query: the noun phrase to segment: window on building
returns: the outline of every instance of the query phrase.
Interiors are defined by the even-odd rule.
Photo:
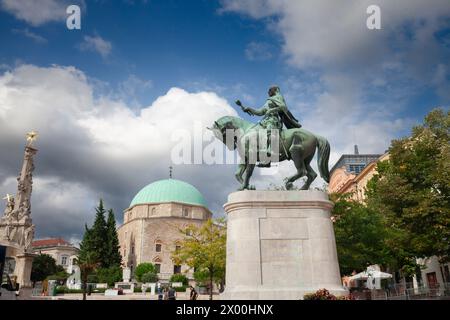
[[[158,243],[157,245],[156,243],[155,251],[157,252],[161,252],[162,246],[162,245]]]
[[[129,220],[133,219],[132,218],[132,212],[130,212],[129,215]]]
[[[154,206],[151,211],[151,214],[152,216],[156,214],[156,209]]]
[[[444,267],[444,274],[445,282],[450,282],[450,272],[449,267],[450,266],[446,265]]]
[[[153,266],[155,266],[156,273],[160,273],[161,271],[161,264],[157,263]]]
[[[358,174],[364,169],[364,165],[362,164],[350,164],[349,167],[349,171],[351,172],[355,172],[353,173]]]
[[[173,272],[175,274],[180,274],[181,272],[181,266],[179,265],[174,265]]]
[[[61,265],[67,265],[67,263],[68,257],[66,256],[62,256],[61,259]]]
[[[131,254],[134,254],[135,250],[135,248],[133,244],[131,247]]]
[[[183,217],[188,217],[189,215],[189,209],[187,208],[183,208]]]

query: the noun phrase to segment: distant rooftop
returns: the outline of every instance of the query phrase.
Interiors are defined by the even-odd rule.
[[[32,247],[35,248],[43,247],[62,246],[71,246],[72,244],[61,238],[51,238],[49,239],[44,239],[36,240],[32,242]]]
[[[366,166],[370,163],[380,158],[383,154],[359,154],[358,146],[356,144],[355,147],[354,154],[343,154],[330,171],[330,175],[338,168],[345,167],[346,172],[352,173],[358,175],[364,168]]]

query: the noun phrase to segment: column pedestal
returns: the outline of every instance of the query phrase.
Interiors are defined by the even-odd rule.
[[[16,265],[14,274],[17,276],[17,281],[20,285],[20,290],[27,288],[32,288],[31,274],[32,264],[34,257],[36,257],[36,254],[28,253],[21,253],[16,256]]]
[[[270,300],[287,299],[302,300],[304,295],[325,288],[335,295],[343,295],[347,293],[341,282],[333,226],[330,217],[330,211],[333,205],[326,193],[319,191],[241,191],[230,194],[228,200],[224,207],[228,216],[227,235],[226,289],[220,298],[225,300],[244,299]]]

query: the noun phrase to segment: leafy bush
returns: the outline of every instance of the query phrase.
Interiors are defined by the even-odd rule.
[[[63,269],[63,271],[59,271],[56,273],[48,276],[47,279],[48,280],[57,280],[59,282],[64,282],[69,276],[68,272],[67,274]]]
[[[99,283],[97,274],[89,274],[87,277],[87,282],[90,283]]]
[[[326,289],[320,289],[315,292],[316,293],[311,293],[304,295],[304,300],[337,300],[336,296],[332,294]]]
[[[118,266],[112,266],[114,267],[107,268],[103,268],[97,269],[96,273],[97,277],[98,283],[107,283],[109,287],[110,286],[114,286],[115,283],[121,281],[122,277],[122,269]]]
[[[156,283],[158,281],[158,277],[156,273],[152,272],[148,272],[141,276],[141,282],[144,283]]]
[[[173,289],[177,292],[186,292],[187,286],[183,286],[179,287],[174,287]]]
[[[151,272],[156,274],[156,270],[155,266],[151,263],[141,263],[136,267],[135,274],[135,278],[140,282],[142,282],[142,276],[147,273]]]
[[[57,286],[56,291],[57,294],[82,294],[84,290],[80,289],[70,289],[65,286]],[[100,289],[94,289],[93,288],[92,293],[104,293],[106,289],[102,288],[98,288]]]
[[[65,286],[57,286],[56,291],[57,294],[59,294],[82,293],[82,290],[80,289],[70,289]]]
[[[53,275],[59,272],[64,271],[64,269],[56,264],[56,260],[51,256],[47,254],[40,254],[33,259],[31,274],[31,280],[34,282],[41,281],[45,280],[48,276]]]
[[[142,293],[143,291],[142,292],[142,287],[139,287],[135,286],[134,291],[134,293]],[[146,287],[146,292],[150,292],[151,290],[151,289],[149,286],[147,289]]]
[[[188,284],[188,279],[185,275],[181,274],[175,274],[171,276],[170,281],[171,282],[180,282],[185,286],[189,285]]]

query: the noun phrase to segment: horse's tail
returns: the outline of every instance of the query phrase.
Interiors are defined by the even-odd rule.
[[[330,145],[328,141],[324,138],[319,136],[316,136],[318,143],[318,155],[317,162],[319,171],[321,176],[327,183],[329,182],[330,176],[328,165],[330,153]]]

